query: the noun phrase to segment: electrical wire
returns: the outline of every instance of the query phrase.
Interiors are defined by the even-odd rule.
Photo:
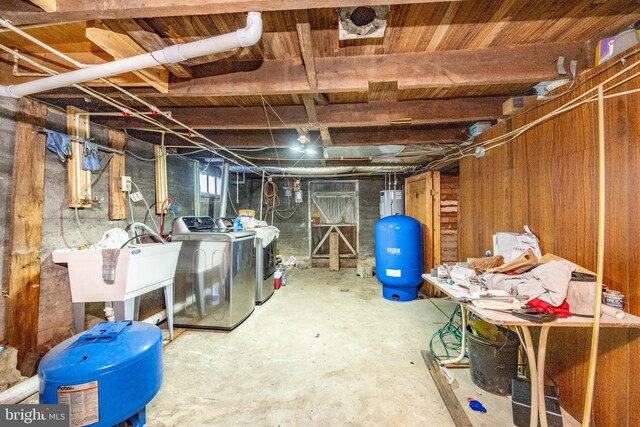
[[[145,205],[146,209],[149,214],[156,231],[157,232],[159,233],[159,228],[154,218],[149,205],[148,204],[144,196],[139,188],[136,183],[132,180],[131,183],[136,189],[139,194],[141,195],[142,199],[141,199]]]
[[[194,145],[211,152],[226,160],[239,166],[244,166],[236,160],[220,154],[218,150],[221,150],[230,154],[257,170],[262,170],[262,168],[236,154],[181,122],[171,117],[171,114],[163,112],[135,95],[116,85],[106,79],[101,80],[131,98],[136,100],[155,112],[178,125],[189,130],[190,138],[174,131],[155,119],[146,116],[139,111],[120,102],[107,95],[103,94],[83,85],[77,84],[71,85],[89,95],[94,97],[124,113],[135,117],[183,139]],[[4,45],[0,44],[0,49],[17,57],[52,75],[61,74],[11,49]],[[197,141],[193,140],[194,136],[202,139],[214,146],[218,147],[218,149],[214,149]]]
[[[159,233],[161,237],[163,234],[163,227],[164,223],[163,221],[164,217],[165,205],[166,204],[167,208],[173,204],[173,200],[170,198],[166,198],[162,203],[161,207],[160,218]]]
[[[499,147],[516,139],[521,135],[530,129],[552,118],[590,102],[595,102],[597,99],[597,95],[586,96],[598,89],[595,87],[582,94],[543,116],[518,128],[497,137],[469,146],[459,154],[453,153],[441,159],[435,160],[427,165],[425,169],[435,169],[462,158],[474,156],[475,149],[479,147],[485,147],[486,151]],[[636,61],[602,82],[601,86],[613,81],[622,75],[640,64],[640,61]],[[607,92],[617,87],[630,81],[640,75],[640,71],[620,81],[603,90]],[[640,91],[637,89],[607,95],[607,98],[626,95],[630,93],[634,93]]]
[[[266,108],[265,101],[266,103],[265,99],[262,94],[260,94],[262,102],[264,112],[271,138],[272,143],[275,150],[275,152],[279,168],[280,167],[282,167],[277,149],[270,122]]]
[[[141,157],[132,152],[133,151],[127,150],[125,148],[124,152],[129,155],[133,157],[138,160],[142,161],[151,162],[155,162],[156,160],[156,158],[147,158]],[[161,158],[162,156],[162,155],[158,157]]]
[[[127,193],[126,191],[129,206],[131,215],[131,220],[130,224],[131,224],[135,223],[133,206],[131,198],[131,193],[129,190]]]
[[[277,209],[280,205],[280,201],[277,192],[277,186],[274,181],[267,180],[263,185],[262,196],[262,203],[266,208],[262,218],[263,222],[268,216],[269,212],[271,212],[272,218],[272,224],[274,214],[283,220],[288,220],[296,213],[298,204],[295,204],[294,209],[286,214],[285,211],[279,211]]]
[[[236,209],[231,196],[230,194],[231,193],[227,191],[227,195],[231,206],[237,218],[240,215]]]

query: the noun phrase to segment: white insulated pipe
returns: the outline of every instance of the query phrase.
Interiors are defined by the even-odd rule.
[[[0,393],[0,404],[4,405],[7,404],[16,404],[21,402],[39,392],[39,380],[37,374],[24,381],[15,385],[12,387]]]
[[[189,43],[173,45],[160,50],[107,63],[88,67],[33,81],[16,85],[0,86],[0,96],[17,98],[41,92],[107,77],[160,65],[174,63],[194,58],[226,51],[241,47],[246,47],[254,45],[260,40],[262,33],[262,27],[261,12],[248,12],[246,26],[233,32]]]

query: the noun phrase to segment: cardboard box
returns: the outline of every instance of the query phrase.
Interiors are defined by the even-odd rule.
[[[509,99],[503,103],[503,115],[511,115],[517,111],[523,108],[527,107],[531,105],[536,101],[537,97],[535,94],[530,96],[524,96],[514,97]]]

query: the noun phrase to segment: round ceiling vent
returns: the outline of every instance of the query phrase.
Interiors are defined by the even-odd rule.
[[[356,7],[351,14],[349,18],[350,18],[351,22],[357,26],[361,27],[369,24],[374,21],[376,17],[376,13],[374,9],[370,7]]]
[[[339,38],[343,40],[347,39],[364,38],[383,37],[386,26],[386,16],[389,10],[389,6],[362,6],[358,7],[348,7],[339,9],[340,18],[339,27]]]

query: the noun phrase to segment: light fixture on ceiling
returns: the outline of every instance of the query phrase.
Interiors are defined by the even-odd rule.
[[[300,133],[296,141],[291,144],[289,148],[294,151],[307,154],[317,154],[317,150],[314,146],[310,144],[310,140],[307,132],[303,132],[305,133]]]

